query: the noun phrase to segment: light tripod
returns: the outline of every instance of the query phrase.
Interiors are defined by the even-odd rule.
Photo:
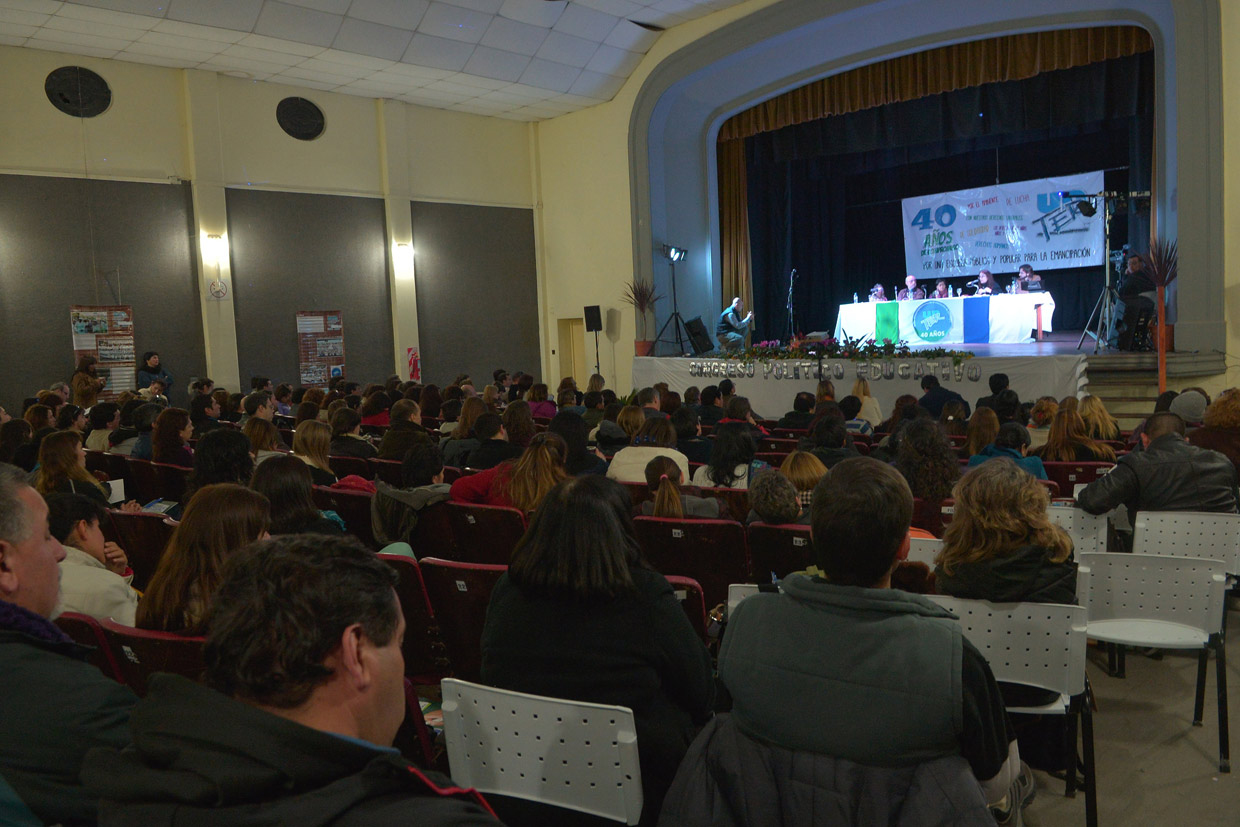
[[[666,244],[661,246],[661,253],[669,261],[671,280],[671,291],[673,307],[673,312],[656,336],[656,347],[659,342],[674,343],[677,348],[677,355],[685,355],[684,342],[690,338],[684,321],[678,310],[675,270],[675,263],[683,259],[687,253],[685,249]],[[669,325],[673,328],[674,339],[663,337]]]
[[[1081,350],[1087,336],[1093,337],[1095,355],[1102,348],[1108,347],[1115,333],[1115,305],[1118,300],[1117,287],[1112,283],[1111,240],[1111,221],[1116,200],[1122,197],[1131,198],[1150,197],[1150,191],[1124,193],[1105,191],[1093,195],[1077,196],[1078,209],[1087,217],[1094,215],[1097,209],[1096,201],[1101,201],[1104,212],[1104,234],[1105,248],[1103,289],[1088,319],[1076,349]],[[1116,266],[1122,274],[1123,265],[1121,261]]]

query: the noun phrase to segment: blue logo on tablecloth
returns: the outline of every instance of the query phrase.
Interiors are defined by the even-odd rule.
[[[944,304],[936,301],[928,301],[917,308],[914,313],[912,322],[915,334],[924,341],[931,342],[936,342],[948,337],[952,325],[949,308]]]

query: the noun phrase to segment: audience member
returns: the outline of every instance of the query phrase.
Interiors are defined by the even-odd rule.
[[[566,442],[566,455],[565,468],[569,475],[576,476],[587,474],[605,474],[608,468],[607,461],[595,450],[591,450],[588,444],[590,426],[579,415],[561,410],[552,420],[548,427],[549,432],[559,435]],[[502,428],[496,415],[494,425],[498,430],[499,437],[489,440],[495,444],[487,454],[485,459],[490,465],[472,466],[486,468],[520,454],[520,450],[504,441]],[[488,446],[486,442],[479,451]]]
[[[402,462],[402,486],[398,488],[388,485],[380,479],[375,480],[376,491],[372,504],[372,529],[378,542],[387,546],[403,544],[409,547],[409,554],[413,555],[416,528],[422,512],[431,506],[450,499],[450,486],[444,483],[444,464],[439,446],[428,443],[420,443],[410,448]]]
[[[578,392],[573,388],[565,388],[557,392],[556,404],[559,411],[565,411],[580,416],[584,414],[586,410],[585,406],[577,404]]]
[[[922,377],[920,385],[923,391],[922,397],[916,403],[926,410],[936,419],[940,416],[944,403],[954,400],[964,404],[966,415],[970,414],[968,403],[957,393],[942,386],[937,377],[928,374]]]
[[[254,460],[250,450],[249,440],[239,431],[231,429],[220,429],[209,433],[198,442],[194,454],[194,463],[188,479],[182,503],[188,502],[199,488],[220,483],[233,483],[244,487],[249,485],[254,468]],[[173,512],[168,513],[175,518]]]
[[[166,408],[157,417],[151,433],[152,460],[159,463],[175,465],[186,468],[193,467],[193,452],[188,446],[188,440],[194,434],[188,411],[180,408]]]
[[[309,533],[320,534],[341,534],[344,530],[339,518],[333,519],[315,505],[312,488],[313,484],[309,467],[295,456],[285,454],[259,463],[254,472],[250,485],[252,489],[265,497],[269,504],[271,521],[269,530],[272,535]]]
[[[482,400],[488,411],[497,413],[501,413],[507,401],[501,391],[496,385],[489,384],[483,387]]]
[[[313,485],[329,486],[337,482],[337,477],[331,469],[329,459],[331,439],[331,429],[325,423],[314,420],[308,420],[299,424],[294,432],[293,454],[310,468]]]
[[[493,590],[482,638],[482,678],[487,684],[518,691],[629,707],[635,715],[644,799],[642,823],[654,823],[666,790],[698,726],[710,717],[715,696],[709,654],[687,619],[667,580],[644,564],[629,512],[629,497],[621,486],[595,475],[564,481],[550,492],[514,551],[510,565]]]
[[[400,461],[411,448],[419,444],[429,444],[432,438],[421,424],[420,404],[410,399],[403,398],[396,401],[390,409],[390,424],[381,439],[376,455],[378,459]]]
[[[788,455],[779,468],[780,472],[790,479],[797,491],[799,504],[803,510],[808,510],[812,499],[812,492],[818,483],[829,471],[820,459],[810,452],[802,450],[796,450]]]
[[[1058,411],[1054,416],[1044,446],[1030,452],[1045,462],[1114,462],[1116,458],[1115,451],[1104,443],[1089,437],[1083,420],[1077,411]]]
[[[200,438],[210,431],[222,427],[220,420],[222,412],[217,399],[211,395],[199,394],[191,398],[189,412],[195,438]]]
[[[1187,435],[1188,441],[1199,448],[1216,450],[1228,457],[1236,467],[1240,470],[1240,390],[1230,388],[1222,392],[1205,410],[1203,417],[1203,427],[1195,429]]]
[[[1087,395],[1078,402],[1078,411],[1085,424],[1088,435],[1092,438],[1105,441],[1119,440],[1121,434],[1117,421],[1107,410],[1100,398],[1092,395]]]
[[[960,754],[967,760],[992,805],[998,805],[1004,818],[1034,792],[1031,773],[1013,781],[1020,760],[992,673],[983,656],[967,641],[953,615],[924,597],[890,589],[890,578],[912,521],[913,497],[904,478],[894,469],[871,458],[855,458],[839,463],[817,488],[811,509],[814,560],[825,578],[792,574],[783,580],[781,592],[751,595],[733,609],[719,656],[719,677],[733,698],[732,716],[742,733],[771,745],[877,767],[911,766],[942,756]],[[795,706],[770,702],[779,697],[796,697]],[[829,647],[806,645],[813,640],[832,642]]]
[[[531,416],[536,418],[549,419],[553,417],[557,411],[556,404],[549,400],[549,389],[545,383],[534,383],[530,387],[524,399],[529,402]]]
[[[650,460],[658,456],[668,456],[676,462],[683,476],[689,476],[689,459],[676,449],[677,434],[669,419],[664,417],[647,419],[633,438],[630,446],[622,449],[614,455],[606,472],[607,478],[622,482],[639,483],[645,481],[645,469]]]
[[[702,425],[712,427],[717,424],[724,416],[720,391],[716,385],[710,385],[702,389],[700,397],[700,404],[697,411]]]
[[[583,419],[591,429],[598,427],[602,420],[605,407],[603,400],[603,395],[601,391],[587,391],[583,398],[583,411],[581,415]]]
[[[455,426],[448,435],[441,438],[439,444],[444,454],[444,462],[451,466],[464,467],[468,455],[479,447],[481,440],[474,431],[474,424],[478,417],[486,413],[486,408],[481,399],[474,397],[463,402],[459,418]]]
[[[733,395],[725,407],[725,417],[719,421],[719,425],[731,423],[741,423],[747,426],[758,440],[770,433],[758,423],[747,396]]]
[[[756,474],[750,482],[748,497],[751,509],[745,521],[748,524],[759,522],[772,525],[798,524],[809,525],[810,511],[802,507],[796,486],[785,475],[774,469],[767,469]]]
[[[697,413],[697,408],[700,403],[701,390],[696,386],[691,385],[683,391],[683,405],[690,407]]]
[[[998,434],[1000,426],[997,416],[992,408],[984,407],[977,410],[969,420],[963,450],[963,454],[970,457],[982,453],[986,447],[992,444]]]
[[[13,419],[0,425],[0,463],[19,465],[15,457],[19,450],[30,443],[33,431],[29,423],[23,419]]]
[[[996,399],[1001,392],[1009,388],[1009,376],[1005,373],[994,373],[989,376],[987,381],[991,392],[989,396],[979,398],[974,407],[974,411],[985,407],[994,408]]]
[[[134,427],[137,433],[136,441],[131,446],[128,455],[135,459],[153,460],[153,453],[152,434],[155,422],[164,409],[163,405],[153,402],[147,402],[134,411]],[[119,453],[123,443],[112,450]]]
[[[1170,404],[1169,411],[1178,415],[1185,422],[1186,426],[1194,428],[1200,425],[1203,421],[1205,413],[1210,403],[1208,396],[1198,390],[1187,389],[1179,394]]]
[[[800,430],[807,429],[813,417],[813,409],[815,405],[814,394],[804,391],[796,394],[793,401],[793,410],[788,412],[778,421],[777,426],[781,428]]]
[[[255,544],[235,554],[221,575],[205,644],[206,686],[175,675],[156,675],[134,715],[134,747],[124,750],[98,750],[87,759],[83,778],[118,823],[171,824],[186,821],[201,824],[240,824],[257,818],[272,824],[389,824],[472,825],[496,824],[481,798],[437,774],[416,768],[390,747],[405,713],[401,642],[405,627],[395,590],[396,572],[353,539],[291,536]]]
[[[1008,422],[1001,425],[993,443],[985,447],[977,454],[970,456],[967,465],[971,468],[994,458],[1005,457],[1010,459],[1017,465],[1038,479],[1043,480],[1048,479],[1041,457],[1028,455],[1028,449],[1031,442],[1028,429],[1018,423]]]
[[[361,425],[368,426],[385,427],[390,424],[390,418],[389,411],[393,403],[388,394],[382,391],[376,391],[365,398],[360,407]]]
[[[274,389],[273,395],[276,405],[276,415],[288,417],[292,415],[293,390],[289,384],[282,383]]]
[[[141,364],[136,373],[136,386],[140,388],[146,388],[156,381],[160,381],[165,388],[171,388],[174,384],[174,378],[161,363],[159,354],[155,351],[147,351],[143,355]]]
[[[661,409],[661,396],[658,390],[652,387],[639,389],[636,399],[636,404],[640,409],[641,414],[647,419],[652,418],[666,418],[667,416]]]
[[[207,485],[188,498],[183,516],[173,533],[138,606],[136,623],[141,628],[190,636],[203,636],[224,565],[230,556],[252,542],[269,536],[270,508],[266,497],[241,485],[226,483]]]
[[[131,691],[86,662],[89,650],[75,644],[51,622],[60,598],[58,563],[65,558],[65,551],[49,529],[47,503],[27,483],[24,474],[14,466],[0,464],[0,605],[0,669],[4,676],[4,703],[0,705],[0,774],[6,788],[4,814],[21,824],[95,824],[99,795],[87,793],[78,780],[85,752],[96,747],[122,748],[130,742],[129,714],[136,699]]]
[[[870,436],[873,432],[872,424],[859,417],[862,403],[858,397],[850,395],[840,400],[839,407],[845,419],[845,427],[850,435]]]
[[[40,445],[38,457],[38,469],[33,476],[33,486],[40,494],[67,493],[86,495],[103,507],[108,506],[108,488],[99,482],[86,468],[86,453],[78,434],[72,431],[57,431],[44,438]]]
[[[715,427],[714,442],[709,463],[697,469],[692,478],[693,484],[703,487],[747,488],[752,475],[769,466],[755,459],[757,444],[748,425],[744,423],[726,423]]]
[[[442,398],[439,387],[433,384],[428,384],[422,390],[419,400],[423,417],[438,419],[441,412],[442,402]]]
[[[294,417],[294,428],[298,425],[305,421],[319,420],[321,408],[317,403],[310,401],[306,401],[303,397],[303,401],[296,406]]]
[[[97,403],[91,408],[89,416],[90,429],[86,437],[85,446],[88,450],[107,451],[111,448],[111,439],[119,427],[120,423],[120,408],[116,403],[110,402]]]
[[[604,410],[604,418],[592,434],[598,449],[605,457],[609,457],[630,444],[631,437],[618,423],[619,416],[628,407],[633,407],[635,415],[638,419],[638,427],[644,421],[635,406],[626,406],[618,401],[606,406]]]
[[[91,498],[78,494],[51,494],[47,496],[49,529],[53,537],[64,546],[65,556],[60,563],[60,611],[85,614],[99,620],[110,618],[121,624],[133,626],[139,594],[130,587],[133,575],[126,554],[116,543],[105,540],[102,526],[109,518],[106,510]]]
[[[915,498],[938,503],[950,495],[953,486],[960,477],[960,466],[957,456],[936,422],[930,419],[919,419],[912,422],[904,429],[897,452],[896,467],[905,478]]]
[[[965,414],[964,406],[960,402],[950,401],[943,406],[938,422],[943,434],[950,436],[965,436],[967,432],[968,418]]]
[[[1010,422],[1017,422],[1023,426],[1027,424],[1027,420],[1023,418],[1023,407],[1018,395],[1012,389],[1006,389],[997,394],[991,406],[994,410],[1001,425]]]
[[[368,459],[377,456],[377,450],[361,433],[361,418],[358,412],[346,407],[338,409],[332,416],[331,423],[332,438],[330,445],[331,456],[342,456]]]
[[[464,476],[452,483],[450,491],[453,501],[506,506],[529,512],[536,509],[543,498],[557,484],[569,476],[564,467],[567,447],[563,439],[554,433],[538,433],[518,459],[502,463],[493,468],[468,476]]]
[[[271,392],[264,390],[255,390],[244,398],[242,405],[245,414],[239,418],[239,423],[243,425],[251,418],[273,419],[276,412],[276,403]]]
[[[830,379],[820,379],[816,386],[815,399],[815,407],[826,401],[834,402],[836,394],[833,383]]]
[[[838,409],[829,410],[819,417],[810,432],[808,442],[810,453],[820,461],[825,468],[829,469],[842,460],[858,456],[856,449],[851,445],[842,413]]]
[[[917,398],[910,394],[902,394],[896,398],[890,418],[882,422],[874,428],[877,433],[891,434],[894,431],[895,427],[901,420],[905,408],[917,405]]]
[[[879,426],[883,420],[881,406],[877,399],[872,396],[869,380],[859,377],[854,381],[850,394],[861,400],[862,405],[859,417],[869,422],[875,430],[879,430]]]
[[[168,406],[169,402],[166,393],[167,388],[164,381],[160,379],[153,379],[149,385],[138,390],[138,396],[147,402],[157,403],[162,407]]]
[[[82,407],[74,404],[65,404],[58,411],[55,424],[56,430],[71,430],[77,432],[83,439],[88,426],[88,421],[86,413]]]
[[[96,404],[99,393],[107,386],[107,379],[97,376],[97,357],[88,354],[81,357],[70,380],[73,402],[80,407],[89,408]]]
[[[676,449],[682,453],[691,464],[704,464],[708,463],[713,442],[701,436],[701,427],[698,416],[691,406],[683,405],[671,416],[671,423],[677,434]]]
[[[1077,496],[1077,505],[1092,514],[1103,514],[1123,504],[1127,507],[1130,520],[1141,510],[1174,511],[1195,511],[1237,513],[1240,506],[1240,493],[1237,489],[1237,469],[1226,456],[1216,451],[1199,448],[1184,440],[1185,424],[1179,416],[1169,411],[1152,415],[1146,422],[1140,438],[1144,450],[1120,457],[1114,470],[1088,484]]]
[[[1031,409],[1029,426],[1031,440],[1031,448],[1036,449],[1046,444],[1049,437],[1052,422],[1059,409],[1058,403],[1053,397],[1043,396],[1038,399]]]
[[[254,417],[247,421],[241,432],[250,442],[251,452],[254,456],[256,464],[260,464],[268,459],[288,454],[288,449],[281,436],[278,429],[272,421]]]
[[[502,423],[509,442],[524,449],[529,445],[537,432],[529,404],[523,400],[516,400],[509,403],[502,416]]]
[[[645,516],[674,519],[718,519],[721,515],[721,501],[715,498],[700,497],[681,493],[680,487],[684,482],[684,475],[679,465],[669,456],[660,455],[652,459],[645,468],[645,481],[648,488],[654,495],[653,499],[643,501],[640,506],[641,513]]]

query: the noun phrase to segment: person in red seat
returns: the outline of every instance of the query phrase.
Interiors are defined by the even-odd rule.
[[[569,474],[565,468],[567,446],[563,438],[554,433],[544,432],[536,435],[522,455],[515,460],[510,460],[477,474],[461,477],[452,483],[450,490],[452,501],[512,507],[528,512],[536,509],[546,494]]]
[[[171,674],[156,674],[133,716],[134,745],[129,749],[94,749],[83,766],[83,780],[100,802],[100,825],[247,824],[328,825],[415,825],[437,827],[497,824],[480,795],[457,787],[447,777],[415,768],[391,746],[405,713],[402,641],[405,630],[394,570],[354,539],[294,535],[254,544],[236,554],[226,568],[211,616],[204,650],[207,686]]]
[[[76,494],[54,494],[47,497],[49,530],[65,549],[65,559],[60,563],[61,611],[82,613],[99,620],[110,618],[121,624],[133,626],[139,595],[131,586],[133,571],[129,568],[126,554],[116,543],[105,540],[101,525],[109,519],[105,510],[90,498]]]
[[[1114,462],[1116,458],[1115,451],[1107,445],[1088,436],[1084,420],[1075,410],[1059,410],[1053,416],[1045,444],[1030,453],[1039,457],[1045,462]]]
[[[193,468],[193,452],[188,446],[188,441],[194,432],[188,411],[180,408],[167,408],[156,418],[151,437],[153,461],[188,468]]]

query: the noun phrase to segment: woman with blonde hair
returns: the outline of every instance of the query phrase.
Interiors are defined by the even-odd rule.
[[[307,420],[299,424],[294,433],[293,454],[310,467],[313,483],[317,485],[330,486],[336,482],[337,478],[331,469],[328,457],[331,443],[331,429],[327,424],[316,420]]]
[[[441,438],[439,444],[443,454],[444,463],[450,466],[465,467],[468,456],[482,444],[474,433],[474,425],[478,418],[487,412],[486,405],[480,397],[470,397],[463,402],[458,420],[455,427],[448,435]]]
[[[272,457],[284,454],[287,450],[274,423],[269,420],[253,417],[242,427],[242,432],[250,441],[251,451],[254,455],[256,463]]]
[[[38,469],[35,473],[33,486],[40,494],[63,493],[73,493],[86,495],[105,507],[108,507],[108,489],[97,480],[86,468],[86,453],[80,435],[74,431],[57,431],[47,435],[41,442],[38,451]]]
[[[221,581],[221,572],[227,560],[233,553],[251,543],[269,536],[270,508],[266,497],[239,484],[224,483],[204,486],[195,493],[186,506],[182,519],[173,533],[138,607],[136,621],[139,628],[191,636],[203,635],[214,595]]]
[[[489,384],[484,387],[481,399],[487,410],[491,412],[501,413],[504,407],[505,402],[498,387],[492,384]]]
[[[676,461],[668,456],[660,455],[651,460],[644,469],[645,481],[649,490],[655,494],[654,499],[642,502],[640,509],[643,515],[674,519],[720,519],[720,499],[681,494],[680,486],[684,484],[684,475]]]
[[[593,373],[589,378],[586,390],[587,393],[592,392],[602,392],[605,386],[605,380],[603,376],[597,373]]]
[[[536,509],[544,496],[561,481],[570,477],[565,467],[567,444],[558,434],[545,432],[537,434],[519,458],[501,463],[493,468],[468,476],[461,477],[452,484],[450,494],[452,501],[513,507],[528,512]]]
[[[1219,451],[1231,459],[1234,465],[1240,470],[1240,389],[1232,388],[1223,391],[1205,410],[1202,427],[1191,430],[1187,436],[1188,442],[1201,448]]]
[[[1114,462],[1116,458],[1115,451],[1108,445],[1090,437],[1087,432],[1083,418],[1077,411],[1061,410],[1054,415],[1045,445],[1031,453],[1046,462]]]
[[[828,474],[828,469],[818,457],[807,451],[798,450],[789,454],[780,466],[779,471],[789,478],[797,489],[799,503],[803,509],[808,509],[811,503],[813,490],[820,480]]]
[[[816,410],[818,405],[825,401],[835,401],[835,391],[833,383],[828,379],[821,379],[818,383],[816,388],[815,399]]]
[[[859,376],[852,384],[851,395],[856,397],[861,401],[862,405],[858,418],[868,421],[876,428],[883,421],[881,405],[871,394],[870,382],[865,378]]]
[[[1087,395],[1080,400],[1078,411],[1085,425],[1087,434],[1094,439],[1110,441],[1120,439],[1121,432],[1116,420],[1107,410],[1100,398],[1092,395]]]
[[[638,432],[645,423],[646,419],[641,408],[635,405],[627,405],[621,409],[616,418],[616,424],[623,430],[630,441],[636,436]]]
[[[970,457],[982,453],[987,446],[993,443],[999,431],[999,423],[997,415],[990,407],[982,407],[975,411],[969,420],[963,454]]]

